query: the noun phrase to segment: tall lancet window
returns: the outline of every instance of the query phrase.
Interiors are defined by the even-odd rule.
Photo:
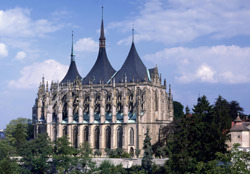
[[[134,132],[133,128],[131,128],[129,133],[130,137],[129,145],[130,143],[130,145],[134,145]]]
[[[158,98],[157,91],[155,91],[155,111],[158,111]]]
[[[78,128],[75,126],[73,130],[73,145],[76,149],[78,146]]]
[[[97,127],[95,128],[94,137],[94,145],[95,149],[99,149],[99,140],[100,132],[99,127]]]
[[[122,148],[123,143],[122,139],[123,141],[123,131],[121,125],[119,128],[118,126],[117,133],[117,146],[118,148]]]
[[[67,126],[64,126],[63,131],[63,136],[67,136]]]
[[[53,136],[52,141],[55,142],[57,137],[57,127],[55,125],[53,128]]]
[[[65,103],[63,107],[63,112],[62,113],[64,122],[65,121],[67,120],[67,114],[68,116],[67,111],[67,103]]]
[[[76,95],[76,97],[73,103],[73,120],[77,122],[78,122],[79,118],[79,111],[78,113],[79,107],[78,108],[79,103],[79,99]]]
[[[106,148],[110,149],[111,147],[111,129],[112,128],[108,127],[106,129],[106,139],[105,137],[106,141]]]
[[[88,142],[89,132],[89,128],[86,126],[84,129],[84,135],[83,133],[84,137],[84,142]]]

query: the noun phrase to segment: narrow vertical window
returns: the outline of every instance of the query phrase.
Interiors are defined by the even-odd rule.
[[[129,133],[130,137],[130,142],[129,140],[130,144],[130,145],[134,145],[134,132],[133,128],[131,128]]]
[[[100,131],[98,126],[97,128],[96,126],[94,135],[95,139],[95,149],[99,149],[99,141]]]
[[[89,132],[87,125],[84,129],[84,142],[88,142]]]
[[[108,127],[106,129],[106,148],[110,149],[111,147],[111,129],[112,128]]]
[[[123,144],[122,140],[123,132],[121,125],[119,128],[118,126],[117,133],[117,146],[118,148],[122,148],[122,144]]]
[[[73,145],[76,149],[78,146],[78,131],[77,127],[74,127],[73,134]]]

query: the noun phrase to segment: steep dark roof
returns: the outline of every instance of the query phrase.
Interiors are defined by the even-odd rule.
[[[99,84],[101,80],[101,82],[107,83],[108,81],[113,75],[116,72],[110,63],[107,56],[105,46],[105,42],[104,27],[103,20],[102,18],[101,27],[99,42],[99,51],[97,59],[94,65],[91,70],[83,80],[82,82],[84,85],[89,84],[90,80],[92,84]]]
[[[71,60],[71,62],[67,73],[63,80],[62,79],[61,83],[74,82],[74,80],[78,78],[80,81],[82,78],[79,73],[77,69],[76,64],[74,60]]]
[[[110,79],[115,72],[114,68],[112,66],[109,61],[107,56],[105,47],[100,47],[98,57],[94,65],[91,70],[83,80],[82,83],[85,84],[89,84],[89,81],[92,81],[94,85],[100,83],[100,80],[105,82],[103,83],[105,83]]]
[[[77,69],[77,67],[75,61],[75,57],[73,47],[73,30],[72,32],[72,40],[71,55],[71,62],[67,73],[64,78],[61,82],[62,83],[73,82],[78,78],[80,81],[82,78],[79,73]]]
[[[134,78],[134,80],[135,82],[140,81],[144,81],[145,77],[146,77],[148,81],[148,75],[147,70],[145,66],[139,56],[136,50],[134,42],[133,42],[131,46],[130,51],[124,63],[121,68],[114,77],[116,82],[119,83],[123,81],[124,83],[124,79],[125,75],[127,78],[127,82],[132,82]]]

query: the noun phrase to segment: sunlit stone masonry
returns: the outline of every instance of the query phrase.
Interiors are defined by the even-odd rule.
[[[39,133],[47,132],[52,142],[63,136],[67,136],[72,145],[77,148],[84,142],[88,142],[94,150],[100,150],[105,156],[105,148],[115,149],[120,148],[129,153],[135,153],[135,149],[140,149],[142,155],[143,142],[147,127],[150,131],[151,141],[152,145],[157,142],[160,136],[160,129],[165,125],[169,124],[173,119],[173,98],[170,85],[167,93],[166,79],[162,80],[157,67],[151,69],[147,69],[140,58],[136,50],[134,40],[127,57],[120,70],[116,71],[110,63],[106,54],[104,28],[103,20],[102,18],[99,42],[99,51],[97,59],[94,65],[90,71],[83,79],[78,72],[73,51],[73,39],[72,39],[71,62],[67,73],[62,81],[57,83],[52,82],[50,87],[43,77],[38,90],[38,94],[33,109],[33,122],[35,126],[35,138]]]

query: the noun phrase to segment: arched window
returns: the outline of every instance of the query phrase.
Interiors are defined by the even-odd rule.
[[[78,146],[78,128],[76,127],[74,127],[73,134],[73,145],[76,149]]]
[[[96,127],[95,130],[94,134],[94,138],[95,142],[94,140],[95,147],[94,145],[95,149],[99,149],[99,138],[100,132],[99,127]]]
[[[67,126],[64,126],[63,131],[63,136],[67,136]]]
[[[130,102],[129,107],[129,112],[132,113],[133,113],[134,109],[133,106],[133,102]]]
[[[65,103],[64,107],[63,105],[63,110],[62,114],[63,116],[63,120],[66,120],[67,118],[67,114],[68,116],[67,111],[67,103]]]
[[[118,148],[122,148],[122,144],[123,144],[122,140],[123,136],[122,138],[123,134],[123,131],[121,125],[119,128],[118,126],[117,133],[117,146]]]
[[[84,128],[84,142],[88,142],[89,132],[89,130],[87,126]]]
[[[53,128],[53,136],[52,141],[55,142],[57,137],[57,127],[55,125]]]
[[[108,127],[106,129],[106,135],[105,133],[106,137],[106,148],[109,148],[110,150],[111,146],[111,129],[112,128]]]
[[[79,118],[79,113],[78,106],[74,105],[73,108],[74,108],[73,111],[73,120],[77,122],[78,122]]]
[[[158,98],[157,91],[155,91],[155,111],[158,111]]]
[[[132,145],[134,145],[134,131],[132,127],[129,132],[130,138],[129,144]]]
[[[134,150],[132,146],[130,149],[129,155],[130,154],[133,158],[134,154]]]

